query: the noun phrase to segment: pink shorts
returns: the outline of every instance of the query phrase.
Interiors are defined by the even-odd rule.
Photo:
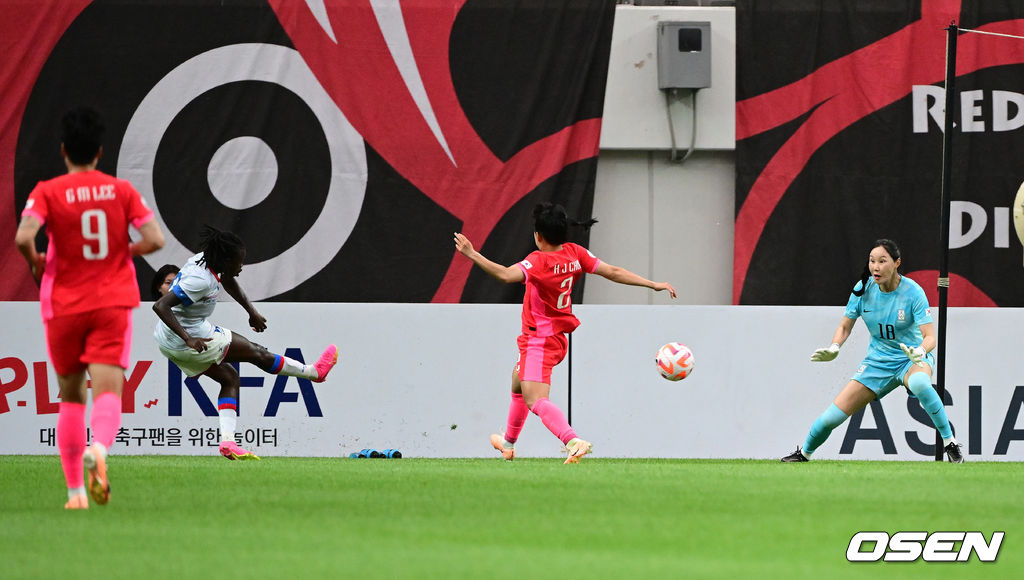
[[[115,365],[125,369],[128,367],[132,333],[132,318],[131,307],[109,307],[63,316],[57,316],[44,323],[49,357],[57,374],[61,376],[66,376],[82,371],[91,363]]]
[[[520,381],[537,382],[550,385],[552,369],[563,360],[566,354],[568,341],[564,332],[553,336],[545,337],[539,337],[531,335],[520,335],[517,341],[520,353],[516,368],[516,372]]]

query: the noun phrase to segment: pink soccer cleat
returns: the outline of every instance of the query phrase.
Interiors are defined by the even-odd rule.
[[[331,370],[337,363],[338,359],[338,354],[337,347],[331,343],[320,356],[314,367],[318,374],[318,378],[312,380],[314,382],[319,383],[324,381]]]
[[[104,505],[108,503],[110,498],[110,484],[107,476],[107,472],[105,460],[105,454],[95,443],[87,448],[83,456],[83,463],[88,472],[88,485],[87,487],[89,494],[97,504]]]
[[[260,460],[260,457],[251,452],[240,447],[233,441],[225,441],[220,444],[219,451],[221,455],[230,460]]]
[[[503,436],[498,434],[492,434],[490,437],[490,441],[493,447],[500,452],[503,458],[507,461],[512,461],[515,457],[515,451],[514,447],[505,447],[505,440]]]

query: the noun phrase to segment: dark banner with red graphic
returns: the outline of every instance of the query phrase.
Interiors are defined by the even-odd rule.
[[[737,304],[806,305],[844,304],[876,238],[896,240],[902,252],[901,272],[918,281],[937,305],[937,281],[941,258],[940,227],[946,28],[954,21],[960,28],[976,30],[958,35],[955,94],[949,245],[949,306],[1024,306],[1024,255],[1012,220],[1015,198],[1024,178],[1024,38],[1024,7],[1015,0],[817,1],[763,2],[743,0],[737,3],[737,201],[733,298]]]
[[[20,212],[34,184],[65,171],[59,153],[59,117],[69,107],[87,103],[104,114],[108,128],[99,169],[131,180],[157,214],[169,242],[164,250],[136,261],[144,296],[153,271],[165,263],[183,263],[196,249],[203,224],[237,232],[247,244],[247,258],[240,280],[252,299],[281,301],[502,302],[521,300],[522,288],[492,281],[454,251],[453,232],[462,231],[492,260],[510,265],[533,250],[531,209],[541,200],[563,203],[572,217],[588,218],[592,208],[596,161],[615,2],[611,0],[528,1],[481,0],[325,1],[235,0],[224,2],[62,1],[4,4],[0,27],[0,82],[0,240],[0,300],[36,300],[37,288],[12,241]],[[587,243],[587,232],[577,231],[573,239]]]

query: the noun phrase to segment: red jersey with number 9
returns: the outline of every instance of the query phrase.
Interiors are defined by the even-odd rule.
[[[563,244],[560,250],[552,252],[535,251],[516,264],[526,275],[524,282],[526,286],[522,316],[522,333],[542,337],[571,332],[579,326],[579,321],[572,313],[571,293],[575,284],[584,273],[593,273],[600,261],[584,247],[568,242]]]
[[[113,306],[136,307],[141,301],[130,251],[129,224],[137,228],[154,217],[136,189],[127,181],[94,170],[68,174],[39,183],[30,195],[21,216],[33,216],[46,226],[48,241],[45,267],[40,286],[40,301],[43,320]]]

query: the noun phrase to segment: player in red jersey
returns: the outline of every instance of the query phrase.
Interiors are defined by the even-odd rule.
[[[565,210],[560,205],[545,203],[536,206],[533,212],[535,223],[534,241],[538,249],[513,266],[503,266],[488,259],[475,250],[471,242],[462,233],[456,233],[454,238],[456,249],[493,277],[505,283],[526,283],[522,315],[522,334],[518,337],[519,359],[513,376],[511,401],[505,434],[491,434],[491,443],[506,460],[514,460],[516,442],[529,412],[536,414],[548,429],[566,445],[569,455],[565,463],[578,463],[580,458],[591,451],[592,444],[578,437],[559,408],[549,401],[551,370],[565,357],[569,334],[581,324],[572,312],[571,293],[574,286],[584,273],[594,273],[614,282],[650,288],[656,291],[668,290],[672,298],[676,297],[675,289],[667,282],[653,282],[622,268],[602,262],[582,246],[567,241],[568,220]]]
[[[95,170],[102,155],[103,120],[93,109],[77,108],[63,116],[61,150],[68,174],[38,184],[28,198],[14,241],[40,284],[40,304],[50,359],[58,376],[61,398],[56,430],[58,447],[68,488],[67,509],[88,509],[84,483],[83,466],[89,471],[89,493],[97,503],[106,504],[111,492],[106,469],[106,455],[121,425],[121,394],[131,345],[132,327],[131,310],[141,302],[132,258],[158,250],[165,244],[162,229],[132,184]],[[86,370],[91,382],[93,405],[89,420],[94,442],[86,449]],[[46,253],[38,253],[34,238],[45,224],[48,242]],[[128,234],[129,224],[138,230],[142,239],[133,243]]]

